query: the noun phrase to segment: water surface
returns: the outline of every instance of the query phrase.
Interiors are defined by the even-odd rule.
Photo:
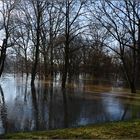
[[[0,92],[0,133],[12,132],[19,131],[27,131],[44,130],[79,126],[84,125],[106,122],[111,121],[121,120],[135,118],[140,118],[140,98],[132,96],[121,88],[114,88],[107,84],[103,85],[98,83],[98,85],[92,80],[84,80],[84,78],[79,77],[69,84],[68,85],[66,90],[61,90],[61,82],[58,76],[53,82],[49,81],[42,81],[36,80],[35,86],[31,87],[30,84],[30,77],[28,78],[19,76],[13,77],[15,76],[11,74],[7,74],[2,77],[1,81]]]

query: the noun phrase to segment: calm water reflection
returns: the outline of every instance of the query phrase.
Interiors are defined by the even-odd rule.
[[[109,92],[103,93],[99,93],[95,92],[95,93],[88,92],[90,88],[86,88],[85,85],[90,83],[88,80],[87,84],[83,79],[74,81],[72,85],[69,85],[69,89],[61,91],[59,78],[54,80],[54,82],[50,82],[36,81],[34,86],[30,87],[30,78],[26,79],[27,78],[15,77],[15,79],[13,75],[6,75],[1,79],[0,94],[0,133],[3,133],[17,131],[28,131],[41,130],[61,128],[70,127],[74,127],[84,125],[109,121],[120,120],[125,119],[136,118],[140,117],[140,104],[130,104],[132,99],[119,98],[115,95],[109,94]]]

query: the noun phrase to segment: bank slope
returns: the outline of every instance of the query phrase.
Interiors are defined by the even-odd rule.
[[[112,139],[129,139],[140,138],[140,120],[133,120],[129,121],[113,122],[108,123],[93,125],[76,128],[72,128],[53,130],[45,131],[29,132],[11,133],[4,135],[0,136],[0,138],[5,139],[44,139],[83,139],[97,139],[101,138]]]

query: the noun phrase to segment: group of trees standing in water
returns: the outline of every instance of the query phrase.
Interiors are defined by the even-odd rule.
[[[37,75],[47,79],[50,74],[51,78],[55,73],[60,72],[62,76],[62,88],[65,90],[67,78],[80,73],[87,73],[92,75],[96,78],[106,78],[112,80],[121,79],[125,79],[132,93],[135,93],[140,86],[140,12],[140,2],[137,0],[122,0],[118,1],[114,0],[51,0],[0,0],[0,28],[2,44],[0,48],[0,77],[4,69],[4,63],[5,65],[5,71],[9,69],[10,71],[18,73],[26,73],[27,75],[31,74],[31,84],[32,86]]]

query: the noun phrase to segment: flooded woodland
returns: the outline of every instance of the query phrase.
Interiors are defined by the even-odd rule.
[[[137,0],[84,0],[0,0],[0,134],[11,132],[45,130],[65,128],[69,128],[107,122],[125,120],[130,120],[136,118],[140,118],[140,2]]]

